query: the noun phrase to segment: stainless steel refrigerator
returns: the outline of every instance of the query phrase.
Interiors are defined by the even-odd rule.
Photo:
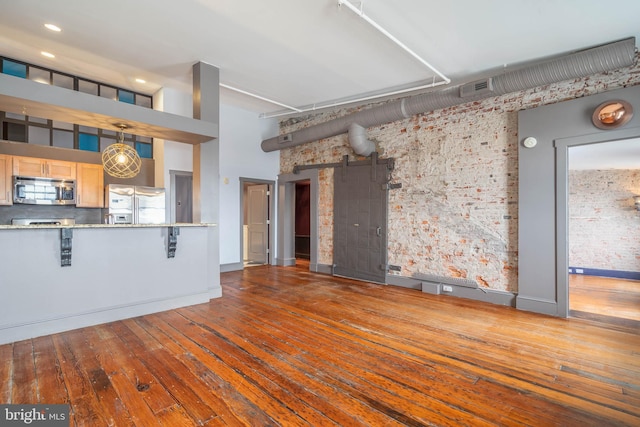
[[[138,224],[162,224],[166,223],[165,203],[165,189],[161,188],[140,186],[131,186],[116,184],[110,184],[105,187],[106,206],[108,213],[106,218],[106,222],[113,223]]]

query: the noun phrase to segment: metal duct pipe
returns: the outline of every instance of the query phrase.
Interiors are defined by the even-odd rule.
[[[632,65],[635,57],[635,36],[626,39],[578,52],[526,68],[499,75],[491,79],[493,90],[462,98],[460,94],[461,85],[441,91],[422,94],[408,97],[312,126],[262,141],[261,146],[264,152],[280,150],[319,140],[348,132],[350,124],[356,123],[365,128],[401,120],[419,114],[464,103],[537,87],[566,80],[584,77],[606,71],[611,71]]]
[[[349,141],[350,144],[355,153],[358,155],[366,157],[370,156],[376,149],[375,143],[367,139],[366,128],[363,127],[356,123],[352,123],[349,127],[348,131]]]

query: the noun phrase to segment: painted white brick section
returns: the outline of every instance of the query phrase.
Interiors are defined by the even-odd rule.
[[[640,271],[640,212],[635,209],[633,196],[640,195],[640,170],[587,170],[583,171],[569,171],[569,266],[621,271]]]

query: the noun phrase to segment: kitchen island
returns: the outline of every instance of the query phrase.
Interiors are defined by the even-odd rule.
[[[172,224],[150,225],[108,224],[79,224],[70,226],[42,225],[32,226],[0,225],[0,294],[0,344],[204,302],[220,296],[219,267],[211,259],[216,224]],[[169,233],[177,229],[179,233],[176,239],[175,254],[171,258]],[[69,265],[64,265],[68,249],[70,249]]]

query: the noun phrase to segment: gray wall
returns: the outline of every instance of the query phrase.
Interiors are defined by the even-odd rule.
[[[567,175],[568,147],[631,138],[640,136],[640,86],[636,86],[522,111],[518,115],[519,167],[519,201],[518,294],[516,304],[519,309],[566,317],[568,313],[567,196]],[[591,116],[595,108],[604,101],[622,99],[631,103],[636,113],[629,123],[617,130],[600,130],[591,123]],[[538,144],[533,148],[525,148],[521,143],[528,136],[536,137]]]

